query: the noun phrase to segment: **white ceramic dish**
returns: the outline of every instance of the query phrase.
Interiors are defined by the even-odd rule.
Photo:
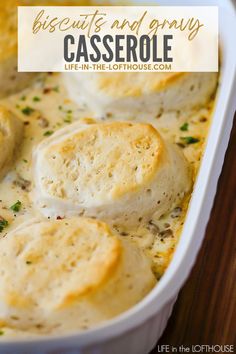
[[[236,21],[236,12],[233,3],[229,0],[197,0],[193,1],[185,0],[159,0],[158,4],[169,5],[215,5],[219,6],[220,37],[222,53],[222,64],[221,81],[215,111],[206,149],[197,180],[181,238],[171,263],[163,277],[153,291],[138,304],[125,313],[101,326],[75,335],[60,337],[47,337],[34,340],[26,340],[0,343],[0,353],[5,354],[108,354],[144,354],[149,352],[154,346],[161,335],[166,325],[179,291],[190,272],[195,260],[203,239],[205,229],[211,209],[229,138],[236,106],[236,49],[235,45]]]

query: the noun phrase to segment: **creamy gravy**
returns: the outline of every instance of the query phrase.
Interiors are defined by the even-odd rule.
[[[3,236],[22,222],[40,214],[32,204],[31,191],[33,187],[32,172],[33,152],[35,147],[41,140],[45,139],[59,129],[77,120],[92,117],[92,113],[82,104],[80,106],[72,102],[67,96],[60,74],[49,74],[39,78],[33,86],[15,95],[2,100],[1,103],[11,109],[18,117],[24,121],[25,129],[24,140],[14,165],[11,170],[0,184],[0,215],[8,221],[9,225],[0,235]],[[134,230],[116,229],[123,237],[128,237],[142,248],[152,260],[153,270],[159,280],[170,261],[183,225],[188,205],[189,197],[186,197],[184,202],[156,221],[154,216],[145,226],[141,222]],[[154,125],[166,139],[179,145],[193,169],[194,179],[196,176],[204,148],[209,126],[213,102],[209,102],[209,106],[195,112],[182,113],[182,112],[164,114],[159,117],[147,117],[144,119]],[[10,207],[19,200],[22,204],[19,212],[13,212]],[[182,137],[198,139],[198,143],[192,143]],[[100,117],[102,121],[112,119],[112,111],[110,117]]]
[[[32,172],[33,154],[34,149],[41,140],[46,139],[57,130],[77,120],[92,117],[92,113],[82,104],[78,106],[69,99],[60,74],[48,74],[38,78],[36,83],[29,88],[13,96],[3,99],[0,103],[12,110],[23,121],[25,126],[23,143],[19,149],[18,155],[12,168],[0,184],[0,216],[6,219],[9,224],[0,234],[3,238],[8,232],[26,220],[39,215],[31,200],[31,192],[33,188]],[[190,197],[188,195],[183,202],[158,220],[154,217],[144,226],[141,219],[139,225],[133,230],[115,228],[122,236],[130,239],[146,252],[152,263],[152,267],[157,279],[161,278],[173,255],[185,218]],[[164,114],[159,117],[145,117],[145,119],[155,126],[166,139],[180,146],[193,170],[193,175],[195,180],[198,171],[201,158],[204,151],[205,143],[211,119],[211,115],[213,104],[213,100],[208,106],[198,111],[185,113],[180,112]],[[9,328],[4,328],[4,338],[36,335],[28,332],[17,331]],[[18,200],[22,203],[19,211],[14,212],[10,207],[15,204]],[[190,137],[200,140],[195,143],[182,139],[184,137]],[[113,119],[112,113],[107,117],[100,117],[101,121]]]
[[[32,157],[35,146],[43,139],[45,139],[59,129],[79,119],[92,117],[92,113],[83,105],[78,106],[67,97],[60,74],[49,74],[38,79],[33,86],[15,95],[2,100],[1,103],[10,108],[18,117],[24,121],[25,129],[24,140],[14,165],[11,170],[0,184],[0,215],[8,221],[9,225],[0,235],[3,236],[22,222],[39,215],[32,203],[31,196],[31,191],[33,187],[32,172]],[[183,203],[156,221],[154,216],[145,226],[141,222],[134,230],[116,229],[123,237],[128,237],[142,248],[152,260],[153,270],[159,280],[170,261],[183,225],[188,205],[189,197],[187,197]],[[154,125],[166,139],[179,145],[193,169],[194,179],[196,176],[204,148],[209,126],[213,103],[211,101],[206,108],[191,113],[166,113],[159,117],[144,117],[144,119]],[[9,208],[19,200],[22,204],[20,212],[14,212]],[[182,137],[190,137],[200,140],[196,143],[186,142]],[[114,119],[111,112],[108,117],[101,117],[101,121]]]

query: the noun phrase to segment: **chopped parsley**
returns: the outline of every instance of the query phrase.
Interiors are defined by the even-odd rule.
[[[180,128],[181,131],[188,131],[189,124],[187,122],[183,124]]]
[[[1,233],[4,229],[5,228],[9,225],[8,221],[5,219],[0,217],[0,231]]]
[[[27,266],[28,265],[32,264],[32,262],[30,261],[26,261]]]
[[[25,115],[29,116],[30,115],[34,112],[34,109],[28,106],[27,106],[20,111]]]
[[[200,139],[190,136],[186,137],[181,137],[182,140],[187,144],[194,144],[199,142],[200,140]]]
[[[15,212],[19,212],[21,208],[22,204],[19,200],[9,208],[11,209],[11,210]]]
[[[38,102],[41,101],[41,98],[37,96],[34,96],[33,99],[34,102]]]
[[[51,89],[55,92],[59,92],[59,86],[56,86]]]
[[[28,160],[26,159],[21,160],[25,163],[28,163]]]
[[[67,116],[64,120],[65,123],[71,123],[72,121],[72,117],[71,116]]]
[[[53,134],[54,132],[50,130],[46,131],[43,135],[45,136],[49,136]]]
[[[4,335],[4,331],[2,330],[0,330],[0,336],[3,335]]]
[[[26,96],[24,95],[22,96],[21,96],[20,100],[23,101],[27,100],[26,99]]]

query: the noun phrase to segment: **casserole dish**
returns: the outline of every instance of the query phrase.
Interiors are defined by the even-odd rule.
[[[232,33],[236,32],[235,10],[231,1],[227,0],[223,3],[219,1],[208,1],[208,5],[219,5],[220,32],[222,53],[222,64],[220,85],[215,110],[206,148],[183,230],[180,240],[171,263],[158,285],[137,305],[115,319],[87,332],[75,335],[55,337],[47,337],[34,340],[7,342],[2,342],[0,346],[0,353],[79,353],[83,354],[98,353],[105,354],[109,353],[136,354],[148,353],[152,349],[163,332],[180,289],[190,272],[202,242],[206,225],[210,212],[216,190],[217,181],[220,173],[232,125],[233,115],[236,108],[235,95],[236,84],[235,71],[235,50],[232,46]],[[189,5],[188,1],[169,1],[169,5]],[[202,1],[192,2],[193,5],[207,5]],[[163,1],[163,5],[167,3]]]

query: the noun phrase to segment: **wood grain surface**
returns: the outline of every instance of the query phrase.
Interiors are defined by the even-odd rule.
[[[222,172],[219,180],[217,192],[208,226],[206,232],[205,239],[195,265],[186,283],[180,293],[167,327],[163,335],[158,344],[167,344],[175,346],[197,344],[208,344],[212,345],[217,344],[236,344],[236,115],[234,121],[234,125]],[[157,346],[152,352],[152,354],[158,353]]]

